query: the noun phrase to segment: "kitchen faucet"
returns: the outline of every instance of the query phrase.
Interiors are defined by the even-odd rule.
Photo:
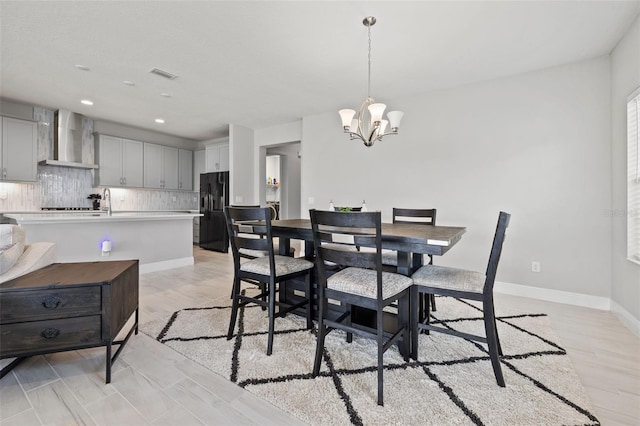
[[[105,202],[107,209],[107,214],[108,216],[112,216],[112,212],[111,195],[110,190],[108,187],[104,189],[103,194],[103,199]],[[106,204],[107,198],[108,200],[108,204]]]

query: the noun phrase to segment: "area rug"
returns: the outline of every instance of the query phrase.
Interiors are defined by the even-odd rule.
[[[276,320],[273,354],[266,357],[267,319],[265,311],[258,307],[246,307],[239,312],[237,333],[231,341],[226,339],[230,310],[230,299],[218,299],[208,306],[185,308],[164,319],[141,325],[141,331],[310,425],[354,424],[359,425],[401,424],[408,425],[598,425],[587,396],[564,349],[558,343],[545,314],[498,311],[498,328],[504,354],[502,364],[506,388],[497,386],[488,354],[481,344],[439,333],[421,334],[419,338],[419,361],[405,362],[394,346],[385,353],[384,390],[384,407],[377,406],[376,349],[374,341],[357,337],[348,345],[342,332],[334,331],[327,336],[321,374],[315,378],[311,376],[316,340],[315,330],[305,330],[305,320],[293,314]],[[470,333],[483,334],[482,312],[478,305],[447,297],[439,297],[432,321]]]

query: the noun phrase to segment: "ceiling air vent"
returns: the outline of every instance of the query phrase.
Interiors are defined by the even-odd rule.
[[[162,70],[158,68],[152,68],[149,72],[171,80],[176,79],[178,76],[166,71]]]

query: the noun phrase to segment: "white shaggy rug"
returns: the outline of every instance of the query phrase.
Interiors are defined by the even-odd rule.
[[[564,349],[559,346],[545,315],[498,311],[498,328],[504,354],[502,364],[506,388],[497,386],[488,355],[483,345],[439,333],[420,334],[419,361],[405,362],[394,346],[385,353],[384,407],[377,406],[376,363],[376,342],[354,336],[353,343],[347,344],[343,332],[335,331],[327,336],[321,374],[315,379],[311,377],[316,340],[315,333],[305,329],[305,320],[294,315],[276,319],[276,333],[272,357],[266,356],[267,331],[267,314],[257,306],[240,310],[236,328],[238,334],[228,341],[226,335],[230,314],[230,299],[218,299],[208,306],[182,309],[165,319],[141,325],[141,331],[305,422],[314,425],[357,424],[368,425],[390,424],[415,425],[598,425],[585,392]],[[447,297],[439,297],[433,318],[449,327],[483,334],[482,312],[475,305]]]

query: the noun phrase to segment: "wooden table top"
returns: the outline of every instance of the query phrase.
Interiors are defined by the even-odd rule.
[[[8,281],[0,285],[0,292],[18,289],[24,289],[41,287],[46,288],[52,288],[68,286],[94,285],[98,283],[106,283],[112,281],[129,268],[138,264],[138,260],[119,260],[115,261],[80,262],[74,263],[55,263]]]
[[[441,255],[458,242],[466,231],[466,227],[435,226],[429,225],[402,223],[382,223],[382,244],[383,248],[410,252]],[[274,236],[306,240],[310,242],[313,238],[311,231],[311,221],[307,219],[272,220],[272,230]]]

